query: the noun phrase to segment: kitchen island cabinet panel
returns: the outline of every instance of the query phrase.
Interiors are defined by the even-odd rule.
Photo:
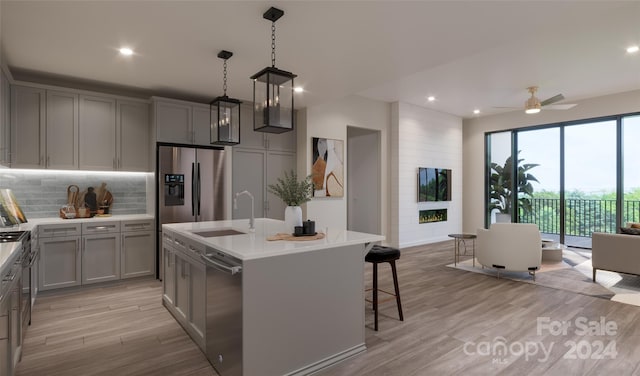
[[[165,241],[163,244],[163,266],[164,270],[163,287],[163,300],[171,307],[175,306],[176,286],[176,259],[175,252]]]
[[[79,127],[78,112],[78,107],[79,99],[77,94],[47,90],[46,97],[46,140],[45,163],[46,168],[57,169],[77,169],[79,161],[78,154]]]
[[[40,238],[39,243],[40,251],[39,282],[41,291],[66,287],[77,286],[81,284],[81,268],[80,237],[76,236],[66,237]]]
[[[206,346],[205,340],[206,328],[206,301],[207,291],[206,268],[204,264],[200,262],[191,262],[190,266],[189,281],[189,315],[188,319],[193,338],[200,348],[204,350]]]
[[[83,236],[82,269],[82,284],[89,284],[120,279],[120,247],[119,234],[99,234]]]
[[[188,260],[181,252],[176,252],[176,284],[175,307],[180,319],[184,321],[188,321],[189,311],[189,280],[190,264]]]
[[[80,100],[79,117],[80,121],[79,154],[79,165],[80,169],[89,170],[113,170],[117,169],[116,149],[116,100],[110,98],[89,96],[81,95]]]
[[[150,146],[149,105],[145,103],[119,100],[117,102],[117,153],[118,157],[117,162],[117,169],[125,171],[138,171],[143,172],[150,171],[149,157],[150,155]]]
[[[46,140],[45,123],[45,108],[46,98],[44,89],[34,88],[25,86],[13,85],[11,89],[11,167],[16,168],[45,168],[45,144]]]

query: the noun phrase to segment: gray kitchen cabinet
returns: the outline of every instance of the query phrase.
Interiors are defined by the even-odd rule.
[[[180,252],[176,252],[175,256],[176,274],[175,281],[176,279],[175,298],[174,302],[175,306],[175,310],[179,315],[181,320],[185,322],[188,320],[189,314],[189,282],[190,264],[187,258]]]
[[[117,154],[116,169],[127,171],[139,171],[143,172],[150,171],[150,146],[149,105],[146,103],[121,100],[117,100],[117,144]]]
[[[163,252],[163,266],[164,270],[163,275],[163,300],[170,308],[175,306],[176,288],[176,261],[175,252],[169,243],[165,240],[162,248]]]
[[[120,279],[120,236],[116,233],[103,233],[105,234],[84,235],[82,238],[82,284],[88,284],[116,280]]]
[[[44,163],[46,168],[57,169],[77,169],[79,161],[78,152],[79,131],[78,108],[79,99],[77,94],[72,93],[47,90],[46,95],[46,138],[44,154]]]
[[[46,140],[45,123],[45,106],[46,98],[44,89],[16,85],[11,86],[11,116],[11,167],[16,168],[45,168],[45,144]]]
[[[113,170],[117,169],[116,147],[116,100],[111,98],[103,97],[80,95],[79,118],[80,123],[79,154],[79,168],[85,170]]]
[[[273,151],[275,152],[268,152],[266,160],[266,181],[267,187],[272,184],[276,184],[278,178],[282,178],[285,171],[290,172],[291,170],[296,171],[296,155],[292,153]],[[274,219],[284,220],[284,213],[286,205],[282,200],[267,190],[266,194],[267,200],[267,210],[266,217]]]
[[[193,144],[198,145],[207,146],[211,146],[210,141],[210,109],[209,105],[193,105],[192,110],[192,120],[193,140]]]
[[[47,238],[40,237],[39,242],[40,254],[39,277],[39,290],[42,291],[66,287],[77,286],[81,285],[81,269],[80,236],[63,236]]]
[[[142,220],[140,221],[133,221],[121,222],[121,263],[120,270],[122,279],[151,275],[155,274],[155,256],[153,220]]]
[[[192,110],[191,106],[187,104],[162,100],[154,100],[153,104],[154,110],[154,121],[156,129],[156,140],[160,142],[166,142],[184,144],[191,144],[193,139],[193,135],[191,127],[192,117]]]
[[[10,137],[11,133],[10,118],[10,86],[9,81],[2,68],[0,68],[0,165],[6,166],[10,166],[10,159],[11,141]]]
[[[204,350],[206,346],[206,289],[207,285],[206,280],[206,266],[200,262],[191,262],[189,269],[189,273],[188,277],[189,281],[189,313],[188,320],[192,337],[196,339],[196,343]]]
[[[250,192],[254,197],[254,213],[256,218],[262,217],[266,217],[266,203],[265,199],[266,191],[266,177],[265,173],[266,157],[266,152],[262,150],[233,147],[233,168],[232,183],[234,194],[246,190]],[[251,200],[246,197],[242,197],[237,200],[237,209],[234,208],[232,218],[235,219],[250,218],[252,212],[251,204]],[[242,171],[250,171],[250,173],[238,173]]]
[[[262,132],[255,132],[253,129],[253,120],[252,103],[241,103],[240,126],[240,143],[236,147],[264,149],[266,145],[265,143],[266,133]]]

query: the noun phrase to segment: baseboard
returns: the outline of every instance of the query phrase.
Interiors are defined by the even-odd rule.
[[[436,243],[447,241],[452,241],[453,239],[447,236],[443,236],[445,237],[439,237],[409,242],[400,243],[398,248],[407,248],[411,247],[424,245]]]
[[[335,364],[359,354],[366,351],[366,345],[363,343],[333,355],[314,363],[308,365],[304,367],[286,374],[285,376],[297,376],[310,375],[320,371]]]

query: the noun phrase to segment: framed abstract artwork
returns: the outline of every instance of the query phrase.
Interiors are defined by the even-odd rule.
[[[314,137],[312,140],[312,178],[314,189],[314,197],[344,197],[344,141],[324,138],[318,138]]]

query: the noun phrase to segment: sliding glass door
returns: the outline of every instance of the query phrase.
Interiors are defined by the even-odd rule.
[[[616,233],[617,151],[616,120],[597,122],[566,126],[564,131],[565,173],[564,187],[565,191],[565,244],[569,246],[591,248],[591,233],[596,232]]]
[[[560,127],[537,129],[517,132],[518,166],[519,177],[518,181],[519,189],[519,201],[518,222],[537,224],[542,234],[542,238],[556,241],[560,240],[560,156]]]
[[[623,199],[623,206],[622,226],[626,226],[627,222],[640,222],[640,149],[638,146],[638,140],[640,140],[640,115],[626,117],[622,119],[623,135],[623,160],[624,165],[623,174],[624,178]]]

